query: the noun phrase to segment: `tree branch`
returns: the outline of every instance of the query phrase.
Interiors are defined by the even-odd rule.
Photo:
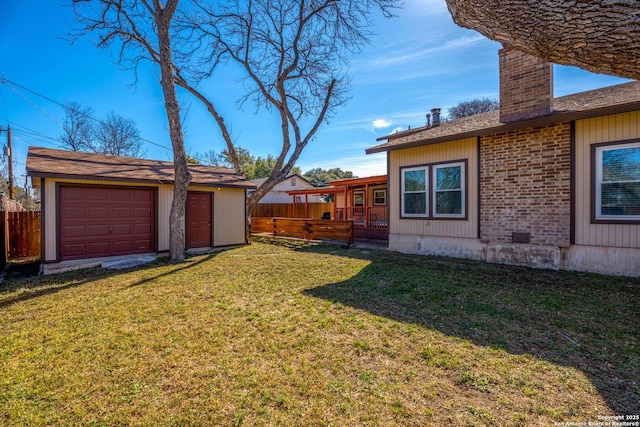
[[[445,0],[455,23],[463,27],[473,29],[493,40],[531,55],[559,64],[575,66],[591,71],[640,80],[640,1],[634,0],[607,1],[603,0],[583,1],[549,0]]]

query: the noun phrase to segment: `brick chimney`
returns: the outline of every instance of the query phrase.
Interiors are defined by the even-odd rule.
[[[499,52],[500,78],[500,122],[505,123],[520,121],[546,115],[553,111],[553,71],[552,64],[545,60],[529,55],[508,47],[503,47]]]

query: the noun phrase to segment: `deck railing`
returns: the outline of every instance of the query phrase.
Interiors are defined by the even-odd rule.
[[[346,242],[347,246],[353,244],[354,240],[353,225],[352,221],[331,221],[316,219],[304,219],[251,217],[251,233],[269,233],[274,237],[283,236],[303,238],[307,240],[316,239],[322,239],[341,240]]]
[[[336,208],[335,220],[353,220],[353,228],[371,229],[384,230],[388,229],[387,206],[355,206],[357,207]]]

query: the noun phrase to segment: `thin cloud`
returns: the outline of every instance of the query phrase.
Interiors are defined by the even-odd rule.
[[[389,127],[392,123],[384,119],[377,119],[372,122],[372,125],[374,129],[380,129]]]
[[[431,58],[436,54],[440,54],[455,49],[469,47],[481,41],[486,40],[484,36],[477,34],[466,34],[462,36],[448,41],[442,45],[426,48],[424,40],[415,40],[406,44],[404,48],[396,51],[396,54],[382,57],[378,57],[374,59],[368,64],[364,66],[371,65],[378,67],[396,66],[423,61],[426,57]]]

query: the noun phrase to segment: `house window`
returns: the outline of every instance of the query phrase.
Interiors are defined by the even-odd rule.
[[[354,201],[354,206],[364,206],[364,191],[356,191],[353,193]]]
[[[457,219],[466,219],[466,176],[467,160],[448,163],[437,163],[413,167],[404,167],[400,169],[401,181],[401,217],[410,218]]]
[[[640,141],[629,144],[605,145],[595,147],[596,172],[595,181],[595,212],[597,220],[628,220],[635,221],[640,220]]]
[[[402,191],[401,198],[402,209],[401,211],[403,216],[412,217],[417,217],[428,216],[427,203],[428,167],[420,167],[416,168],[406,168],[401,170],[401,187]]]
[[[375,190],[373,191],[374,197],[374,206],[386,205],[387,204],[386,199],[386,189],[381,189],[379,190]]]
[[[432,166],[433,174],[433,217],[465,217],[465,212],[464,199],[463,195],[465,178],[464,175],[464,163],[452,163],[454,164],[436,165]]]
[[[291,179],[291,186],[296,186],[296,178],[294,177],[292,178]]]

